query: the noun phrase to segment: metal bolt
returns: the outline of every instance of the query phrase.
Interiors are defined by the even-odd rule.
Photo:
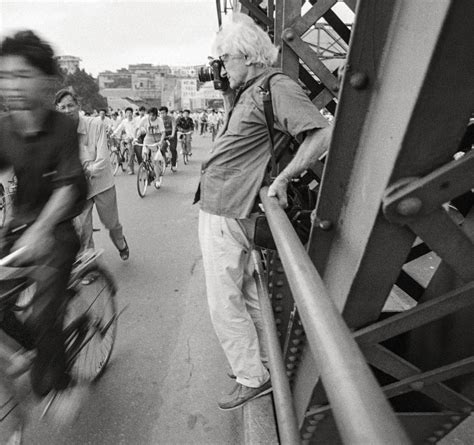
[[[283,36],[282,34],[283,40],[293,41],[296,36],[294,31],[290,28],[288,28],[283,31]]]
[[[283,294],[281,293],[277,293],[275,297],[275,298],[279,300],[283,299]]]
[[[292,355],[293,356],[289,356],[288,359],[289,361],[293,362],[297,361],[297,357]]]
[[[350,84],[354,89],[361,90],[366,88],[368,84],[369,80],[368,76],[365,73],[361,72],[354,72],[350,77],[349,82]]]
[[[292,342],[294,345],[299,345],[301,342],[301,340],[299,339],[293,339]]]
[[[303,334],[303,330],[301,329],[296,329],[294,332],[295,335],[299,336]]]
[[[278,313],[282,312],[283,310],[282,306],[278,306],[276,307],[275,308],[275,312]]]
[[[293,347],[289,349],[291,353],[296,354],[298,352],[298,348],[297,347]]]
[[[281,324],[282,320],[281,322],[281,319],[276,319],[275,322],[277,325]]]
[[[405,199],[398,203],[397,207],[397,211],[400,215],[407,216],[412,216],[418,214],[422,207],[422,202],[419,198],[415,197],[410,197]]]
[[[290,370],[295,368],[295,364],[291,363],[289,363],[285,366],[289,369],[290,369]]]
[[[326,231],[327,231],[331,230],[333,225],[331,221],[327,220],[321,220],[318,222],[318,226],[321,230]]]
[[[283,286],[284,282],[283,280],[279,280],[277,281],[276,282],[276,286],[281,287]]]
[[[415,382],[411,384],[410,383],[410,387],[414,390],[419,391],[424,387],[424,383],[422,382]]]

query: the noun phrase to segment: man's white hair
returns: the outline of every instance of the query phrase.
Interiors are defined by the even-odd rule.
[[[231,21],[225,24],[217,34],[215,39],[214,46],[217,55],[230,54],[242,54],[247,56],[247,60],[252,64],[261,64],[265,66],[271,66],[276,62],[278,55],[278,49],[274,46],[269,37],[249,16],[239,13],[233,13]]]

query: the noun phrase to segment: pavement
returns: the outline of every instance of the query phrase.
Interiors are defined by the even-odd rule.
[[[218,409],[216,401],[232,389],[233,383],[226,374],[229,369],[212,327],[208,312],[202,263],[197,236],[198,207],[191,204],[198,181],[201,161],[209,154],[210,137],[195,137],[193,155],[187,167],[180,161],[177,173],[166,172],[161,190],[151,187],[143,199],[139,198],[136,188],[136,177],[120,173],[116,177],[120,217],[130,249],[130,258],[126,263],[121,260],[95,214],[94,227],[102,229],[94,234],[96,247],[105,249],[103,262],[117,280],[119,309],[127,307],[119,322],[117,341],[109,366],[103,377],[92,388],[75,423],[69,427],[59,428],[46,419],[39,420],[40,406],[35,405],[30,412],[30,422],[25,434],[25,445],[89,445],[149,445],[153,444],[174,445],[188,444],[227,445],[239,444],[243,442],[242,409],[224,413]]]

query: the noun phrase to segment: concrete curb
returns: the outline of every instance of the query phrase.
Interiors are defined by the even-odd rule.
[[[243,410],[243,419],[244,445],[279,445],[273,402],[273,398],[271,394],[269,394],[251,401],[244,405]]]

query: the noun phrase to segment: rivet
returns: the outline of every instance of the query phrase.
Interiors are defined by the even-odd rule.
[[[312,432],[316,431],[317,427],[316,425],[309,425],[311,426],[307,426],[306,430],[310,432]]]
[[[276,286],[281,287],[282,287],[284,283],[283,280],[279,280],[276,282]]]
[[[364,89],[367,87],[369,79],[367,75],[365,73],[361,72],[355,72],[350,76],[349,83],[353,88],[359,90]]]
[[[321,230],[326,231],[332,230],[331,229],[333,225],[331,221],[327,220],[322,220],[318,222],[318,226]]]
[[[320,421],[323,419],[324,419],[324,415],[322,414],[316,414],[318,415],[314,415],[313,418],[314,419],[319,422]]]
[[[295,335],[300,336],[303,332],[304,331],[300,329],[296,329],[294,332]]]
[[[292,347],[291,349],[290,347],[290,352],[294,353],[295,355],[298,351],[298,348],[294,347]]]
[[[451,423],[446,423],[441,426],[446,430],[450,430],[452,429],[454,425]]]
[[[297,345],[298,345],[302,342],[301,341],[300,339],[293,339],[292,342],[292,344]]]
[[[281,293],[277,293],[275,297],[275,298],[279,300],[283,299],[283,294]]]
[[[461,416],[455,415],[453,416],[451,416],[451,421],[456,422],[456,423],[460,421],[461,420]]]
[[[295,364],[291,363],[287,363],[286,367],[289,369],[290,369],[290,370],[295,368]]]
[[[434,432],[434,435],[440,437],[444,436],[445,435],[445,431],[443,430],[438,430]]]
[[[311,433],[306,433],[302,434],[303,439],[311,439],[313,434]]]
[[[297,357],[295,356],[289,356],[288,359],[289,361],[293,362],[297,361]]]
[[[282,320],[281,322],[281,319],[276,319],[275,322],[277,325],[281,324]]]
[[[275,308],[275,312],[278,313],[282,312],[283,310],[282,306],[278,306],[276,307]]]
[[[288,28],[283,31],[283,40],[293,41],[295,37],[295,33],[292,28]]]
[[[277,272],[279,273],[283,273],[284,271],[283,267],[281,266],[277,268]]]
[[[401,215],[405,216],[409,216],[416,215],[421,210],[422,206],[422,202],[419,198],[415,197],[410,197],[405,199],[398,203],[397,208],[397,212]]]

